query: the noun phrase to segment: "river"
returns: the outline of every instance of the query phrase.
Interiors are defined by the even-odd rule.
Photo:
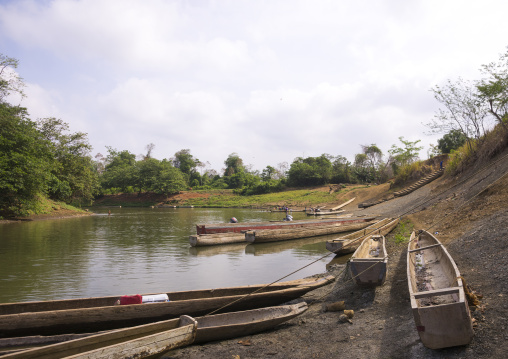
[[[325,247],[325,241],[336,236],[312,238],[263,244],[236,244],[197,248],[189,246],[189,235],[196,233],[196,224],[228,222],[233,215],[241,222],[275,220],[284,218],[284,214],[242,209],[162,208],[111,208],[111,216],[106,209],[94,209],[95,215],[72,218],[0,224],[0,303],[130,294],[152,293],[267,283],[289,275],[285,280],[297,279],[326,271],[326,266],[336,260],[332,255],[322,258],[329,253]],[[294,212],[293,219],[304,219],[306,214]],[[298,269],[310,265],[294,274]]]

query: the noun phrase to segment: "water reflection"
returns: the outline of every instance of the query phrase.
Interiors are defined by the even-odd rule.
[[[129,294],[175,290],[183,290],[264,283],[269,283],[310,263],[327,253],[323,240],[291,241],[255,246],[255,256],[248,252],[246,244],[197,248],[190,248],[188,240],[190,234],[195,234],[197,223],[224,223],[234,216],[241,221],[265,221],[281,219],[281,214],[248,209],[148,208],[110,208],[112,215],[107,215],[108,209],[100,210],[97,215],[75,218],[18,223],[0,224],[0,303],[5,302]],[[327,258],[287,278],[294,279],[324,272]],[[295,219],[304,218],[305,213],[293,213]],[[288,245],[287,249],[276,249],[281,245]]]

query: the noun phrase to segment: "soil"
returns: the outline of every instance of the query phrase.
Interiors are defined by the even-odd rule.
[[[446,358],[508,358],[508,350],[506,346],[508,318],[508,272],[505,267],[508,263],[508,211],[508,150],[483,170],[474,168],[456,178],[444,176],[406,196],[395,198],[377,205],[363,209],[356,208],[359,202],[388,195],[389,185],[372,186],[345,209],[358,214],[401,217],[403,223],[410,222],[415,228],[429,230],[440,239],[454,259],[468,287],[480,301],[470,307],[474,328],[474,338],[469,345],[438,350],[427,349],[421,342],[415,327],[410,305],[406,271],[406,256],[407,242],[397,243],[393,233],[387,236],[387,248],[389,255],[388,279],[382,286],[371,288],[358,287],[349,279],[347,264],[329,264],[327,273],[317,273],[315,276],[336,275],[334,283],[311,292],[302,298],[310,305],[305,313],[269,331],[255,335],[182,348],[163,354],[164,359],[197,358],[295,358]],[[342,311],[326,311],[327,305],[345,300],[346,309],[355,311],[350,323],[341,319]]]

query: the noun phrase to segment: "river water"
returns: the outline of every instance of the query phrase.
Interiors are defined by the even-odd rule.
[[[240,222],[255,221],[280,220],[285,214],[242,209],[164,208],[111,208],[111,216],[106,209],[95,210],[95,215],[84,217],[0,224],[0,303],[130,294],[152,293],[267,283],[272,282],[290,274],[285,280],[297,279],[326,271],[326,266],[337,261],[332,254],[324,258],[329,253],[325,247],[325,241],[338,235],[262,244],[236,244],[208,247],[189,247],[189,235],[196,234],[196,224],[228,222],[234,215]],[[304,219],[306,214],[294,212],[293,219]],[[309,266],[293,274],[296,270]]]

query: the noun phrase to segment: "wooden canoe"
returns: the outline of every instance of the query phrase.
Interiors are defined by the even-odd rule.
[[[400,219],[386,218],[361,230],[327,241],[326,244],[326,249],[338,255],[353,253],[367,236],[376,234],[385,236],[396,227]]]
[[[115,305],[120,296],[61,300],[38,302],[10,303],[0,304],[0,337],[7,337],[31,335],[48,335],[66,333],[76,333],[93,332],[143,324],[151,322],[175,318],[185,314],[195,316],[205,315],[241,298],[240,300],[222,310],[224,312],[253,309],[268,306],[278,305],[297,298],[310,291],[332,282],[334,277],[329,276],[322,278],[309,278],[286,282],[276,283],[269,286],[263,285],[257,285],[166,293],[171,301],[158,303],[125,305]]]
[[[338,209],[342,208],[348,204],[352,202],[357,198],[355,197],[335,207],[331,208],[332,211],[338,210]]]
[[[382,285],[386,279],[388,257],[385,242],[385,237],[382,235],[371,235],[366,237],[350,259],[350,269],[351,275],[356,284],[370,286]]]
[[[245,240],[249,243],[263,243],[280,241],[304,238],[333,234],[357,230],[368,226],[370,222],[358,222],[356,223],[339,223],[317,227],[307,228],[295,228],[272,230],[254,230],[245,232]]]
[[[425,231],[420,231],[418,235],[413,232],[408,246],[407,261],[407,272],[409,291],[412,310],[417,330],[423,344],[428,348],[435,349],[464,345],[468,344],[472,340],[473,332],[471,317],[459,271],[451,256],[437,238]]]
[[[270,329],[299,315],[308,309],[306,302],[302,302],[297,304],[281,306],[275,306],[251,310],[199,317],[195,318],[198,323],[196,338],[194,344],[221,340],[250,335]]]
[[[231,232],[227,233],[222,233],[199,235],[189,235],[189,242],[192,247],[210,246],[226,244],[241,243],[246,243],[244,233]]]
[[[356,217],[354,218],[332,218],[320,219],[300,220],[273,222],[251,222],[233,223],[211,224],[200,224],[196,225],[196,232],[198,235],[218,233],[235,232],[240,233],[249,230],[274,229],[295,228],[311,227],[329,225],[337,223],[348,223],[367,222],[373,219],[368,217],[360,218]]]
[[[331,210],[329,211],[325,211],[309,212],[305,213],[309,216],[317,216],[334,215],[340,214],[346,211],[344,210],[337,210],[333,211]]]
[[[158,354],[193,343],[197,332],[197,322],[194,318],[187,316],[181,316],[180,318],[138,326],[121,329],[93,335],[87,337],[16,352],[2,356],[7,359],[28,359],[32,358],[43,359],[51,359],[68,358],[79,359],[140,358]]]

